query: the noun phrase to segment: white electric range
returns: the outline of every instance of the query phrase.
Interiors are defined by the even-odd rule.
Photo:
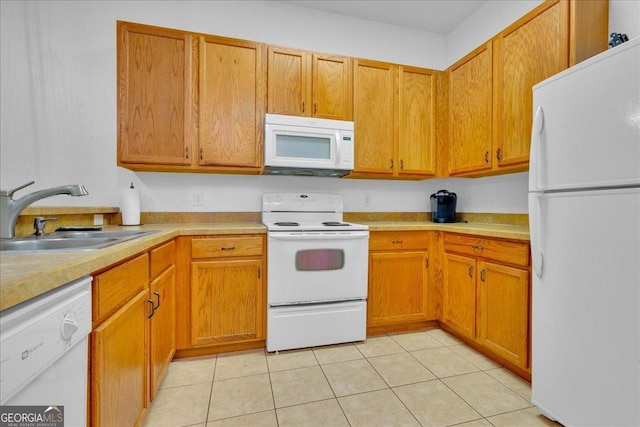
[[[343,222],[343,201],[341,195],[320,193],[264,193],[262,203],[262,221],[267,227],[267,352],[364,340],[366,336],[366,308],[368,273],[368,225]]]

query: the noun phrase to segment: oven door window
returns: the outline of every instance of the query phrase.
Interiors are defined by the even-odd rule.
[[[312,159],[331,160],[331,152],[332,138],[328,136],[309,136],[280,134],[276,134],[276,158],[297,158]]]
[[[338,270],[344,268],[344,250],[340,249],[312,249],[308,250],[301,250],[296,253],[296,271],[315,271]]]

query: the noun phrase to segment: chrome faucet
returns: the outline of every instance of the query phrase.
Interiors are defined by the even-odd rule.
[[[26,195],[19,199],[15,200],[13,198],[14,193],[35,183],[32,181],[12,190],[0,190],[0,239],[9,239],[15,237],[15,225],[20,214],[26,207],[37,201],[54,195],[67,194],[73,196],[84,196],[89,194],[83,185],[70,185],[55,187],[34,192]]]

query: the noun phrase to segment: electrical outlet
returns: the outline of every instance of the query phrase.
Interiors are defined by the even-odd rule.
[[[193,191],[192,194],[192,205],[195,206],[203,206],[204,202],[203,197],[204,199],[203,192],[204,191]]]
[[[363,207],[371,207],[372,200],[372,196],[371,193],[364,193],[363,196],[362,203]]]

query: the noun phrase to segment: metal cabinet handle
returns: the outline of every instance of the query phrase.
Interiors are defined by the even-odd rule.
[[[429,259],[427,258],[425,258],[425,268],[429,268]]]
[[[148,299],[147,301],[151,306],[151,312],[148,316],[149,319],[152,318],[155,312],[155,308],[156,310],[154,303],[151,299]]]
[[[498,148],[496,152],[497,160],[502,160],[501,157],[501,148]]]
[[[485,151],[485,163],[489,163],[489,151]]]
[[[189,147],[185,147],[186,160],[187,159],[189,159]]]
[[[471,247],[475,250],[483,250],[483,247],[478,245],[475,245]]]
[[[390,158],[390,169],[393,169],[394,163],[393,157],[391,160]]]
[[[203,149],[201,146],[200,151],[200,160],[203,160]]]
[[[314,103],[313,112],[313,114],[316,114],[317,112],[317,105],[318,104]]]
[[[403,164],[403,160],[401,158],[400,163],[400,170],[403,170],[404,166]]]
[[[155,297],[156,295],[157,300],[157,304],[154,308],[154,310],[156,310],[160,308],[160,294],[158,292],[154,292]]]
[[[393,240],[392,243],[395,244],[402,244],[403,242],[403,240]]]
[[[302,105],[302,113],[306,112],[305,111],[305,103],[303,100]]]
[[[483,269],[481,271],[480,277],[481,281],[485,282],[486,271],[487,270]]]
[[[221,250],[224,251],[231,251],[235,249],[235,246],[231,246],[229,247],[222,247]]]
[[[473,268],[474,268],[473,266],[469,266],[468,271],[469,277],[473,278]]]

